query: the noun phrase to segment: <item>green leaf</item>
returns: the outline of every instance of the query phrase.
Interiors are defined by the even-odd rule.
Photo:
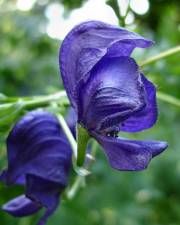
[[[4,104],[0,105],[0,133],[4,133],[8,131],[17,119],[20,117],[22,109],[23,109],[24,105],[22,102],[17,102],[19,103],[9,104]]]
[[[77,164],[78,166],[82,166],[84,162],[86,154],[86,151],[87,145],[90,139],[90,135],[89,135],[88,131],[79,124],[77,126],[77,149],[78,153],[77,160]]]
[[[5,101],[7,98],[4,94],[0,93],[0,103]]]

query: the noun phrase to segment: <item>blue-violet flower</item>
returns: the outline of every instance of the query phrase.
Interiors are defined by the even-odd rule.
[[[98,21],[88,21],[74,27],[65,38],[61,45],[59,59],[60,67],[60,71],[67,94],[77,114],[78,120],[77,122],[83,126],[89,133],[93,137],[101,144],[105,152],[112,167],[119,170],[140,170],[145,169],[152,158],[166,149],[168,143],[157,141],[146,141],[130,140],[117,137],[117,133],[121,131],[131,132],[135,132],[150,128],[157,121],[156,87],[143,75],[134,59],[130,55],[135,47],[146,48],[152,45],[152,41],[148,40],[137,34],[121,28]]]
[[[41,225],[45,224],[46,220],[54,211],[58,205],[60,196],[62,192],[67,185],[68,174],[71,166],[71,156],[72,154],[70,146],[62,130],[56,117],[50,113],[40,110],[36,110],[26,114],[14,127],[10,133],[7,139],[8,166],[7,170],[3,171],[0,179],[8,185],[15,184],[25,185],[25,195],[22,195],[6,203],[2,208],[5,211],[16,217],[28,216],[37,212],[43,207],[46,207],[46,212],[40,220],[38,224]]]

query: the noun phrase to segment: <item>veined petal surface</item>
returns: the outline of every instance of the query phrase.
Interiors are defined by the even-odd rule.
[[[59,57],[60,68],[60,72],[62,77],[65,88],[73,106],[77,109],[76,95],[78,91],[77,86],[78,83],[81,79],[86,80],[88,77],[90,71],[98,61],[102,59],[106,54],[112,56],[129,56],[135,47],[145,48],[151,46],[153,42],[135,33],[129,31],[125,29],[98,21],[89,21],[80,24],[74,27],[65,38],[61,45]]]

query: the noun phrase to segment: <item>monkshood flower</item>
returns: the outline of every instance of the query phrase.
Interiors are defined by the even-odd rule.
[[[56,117],[50,113],[40,110],[36,110],[26,114],[14,127],[10,133],[7,139],[8,166],[7,170],[3,171],[1,178],[7,185],[20,184],[25,186],[25,195],[19,196],[5,204],[2,208],[3,210],[16,217],[21,217],[30,215],[38,212],[42,207],[46,208],[45,213],[40,220],[38,224],[41,225],[45,224],[46,220],[54,211],[58,206],[61,193],[67,185],[68,174],[71,166],[71,155],[72,155],[70,146],[62,130]]]
[[[102,146],[112,167],[119,170],[140,170],[145,169],[152,158],[162,152],[167,147],[167,143],[159,141],[146,141],[130,140],[117,137],[117,133],[121,131],[131,132],[135,132],[150,128],[157,121],[156,87],[143,75],[134,59],[130,55],[135,47],[146,48],[152,45],[152,41],[148,40],[137,34],[121,28],[98,21],[88,21],[74,27],[65,38],[61,46],[59,59],[61,76],[68,96],[77,114],[78,118],[77,122],[87,130],[90,136],[94,137]]]

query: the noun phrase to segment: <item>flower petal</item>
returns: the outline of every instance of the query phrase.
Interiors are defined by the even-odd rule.
[[[71,151],[70,146],[66,140],[64,135],[62,137],[62,131],[56,118],[49,113],[45,112],[41,113],[38,109],[37,114],[33,112],[29,113],[25,116],[17,123],[7,139],[8,156],[8,160],[7,181],[8,184],[15,183],[18,178],[25,175],[29,173],[45,178],[47,177],[52,180],[66,184],[67,180],[67,173],[70,167],[71,163]]]
[[[156,89],[152,82],[151,82],[147,79],[146,79],[144,75],[141,75],[141,79],[144,85],[145,89],[146,107],[145,107],[141,110],[135,113],[130,117],[123,122],[120,126],[120,130],[122,131],[131,132],[135,132],[150,128],[151,127],[155,124],[157,120],[158,112],[156,100]]]
[[[47,112],[40,110],[36,110],[26,114],[14,127],[10,133],[7,140],[8,158],[8,169],[1,173],[0,179],[8,184],[24,184],[26,189],[26,196],[33,201],[27,200],[19,203],[19,209],[9,211],[12,215],[21,216],[28,214],[26,207],[26,203],[31,205],[34,204],[46,208],[46,212],[39,222],[39,225],[43,225],[56,208],[59,202],[59,197],[61,193],[67,185],[68,174],[71,166],[71,158],[72,154],[70,146],[55,116]]]
[[[93,69],[91,72],[91,75],[86,84],[82,84],[79,88],[80,89],[78,98],[79,100],[79,110],[78,121],[84,125],[88,130],[97,130],[101,131],[110,129],[113,130],[118,128],[119,124],[137,111],[144,107],[145,102],[144,95],[144,90],[142,82],[141,82],[139,70],[137,65],[133,59],[128,57],[104,57]]]
[[[5,182],[3,183],[7,183],[7,169],[5,170],[3,170],[0,175],[0,181]],[[15,182],[15,184],[20,185],[25,185],[25,176],[20,176],[20,178],[19,176]]]
[[[76,137],[76,127],[77,119],[77,115],[75,111],[71,106],[68,112],[66,117],[66,121],[74,137],[75,139]]]
[[[34,175],[28,174],[26,178],[27,178],[27,186],[26,195],[31,199],[36,202],[38,202],[46,208],[45,214],[43,215],[38,224],[39,225],[44,225],[46,222],[48,218],[56,209],[59,203],[59,201],[60,193],[64,190],[64,186],[59,183],[54,182],[49,180],[48,178],[46,179],[44,179],[40,177]]]
[[[59,59],[61,75],[68,95],[71,101],[72,105],[76,108],[77,104],[76,100],[76,96],[78,91],[76,87],[78,82],[82,79],[86,79],[89,72],[94,66],[104,55],[108,54],[111,56],[129,56],[135,47],[139,47],[144,48],[148,47],[152,45],[152,41],[145,39],[141,36],[135,33],[129,31],[125,29],[114,26],[98,21],[90,21],[79,24],[66,36],[61,46]]]
[[[155,156],[159,154],[167,148],[167,144],[166,142],[154,141],[143,141],[131,140],[120,138],[116,138],[104,136],[97,134],[93,133],[94,136],[97,140],[102,146],[104,151],[105,152],[110,164],[114,169],[121,170],[129,170],[136,171],[145,169],[148,165],[151,159]]]
[[[40,204],[31,200],[24,195],[20,195],[22,196],[19,196],[14,199],[13,199],[5,204],[6,205],[3,205],[2,209],[10,214],[15,217],[20,217],[27,216],[33,214],[37,212],[42,208]]]

